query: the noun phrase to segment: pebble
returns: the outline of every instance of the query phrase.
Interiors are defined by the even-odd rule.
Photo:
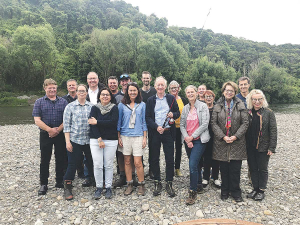
[[[204,214],[203,214],[202,210],[198,210],[196,213],[196,216],[200,218],[204,218]]]
[[[150,204],[143,204],[142,207],[143,212],[144,211],[148,211],[150,206],[148,205]]]
[[[264,214],[267,215],[273,215],[273,213],[269,210],[264,210]]]

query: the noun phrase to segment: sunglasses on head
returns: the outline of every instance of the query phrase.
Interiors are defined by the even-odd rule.
[[[120,79],[127,78],[129,78],[129,75],[127,74],[122,74],[120,77]]]

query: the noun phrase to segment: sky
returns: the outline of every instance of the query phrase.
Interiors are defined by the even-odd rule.
[[[149,16],[153,12],[158,18],[167,17],[169,26],[190,27],[202,28],[204,24],[204,29],[210,29],[216,33],[228,34],[237,37],[259,42],[266,42],[277,45],[289,43],[294,44],[300,44],[300,0],[221,0],[132,0],[124,0],[126,2],[139,7],[140,12]]]

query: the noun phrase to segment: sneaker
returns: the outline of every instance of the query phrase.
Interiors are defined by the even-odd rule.
[[[221,188],[221,182],[218,180],[214,180],[214,184],[217,188]]]
[[[94,195],[94,199],[96,200],[100,199],[102,194],[103,188],[97,188]]]
[[[172,181],[167,181],[166,188],[167,194],[168,192],[169,197],[175,197],[175,192],[172,186]]]
[[[208,180],[203,179],[202,184],[204,188],[207,187],[208,183]]]
[[[247,198],[249,198],[254,199],[258,192],[255,190],[253,190],[253,191],[247,194]]]
[[[162,186],[161,181],[155,180],[154,183],[154,188],[153,195],[156,196],[160,195],[162,190]]]
[[[182,177],[183,176],[180,170],[181,169],[175,169],[175,176],[180,177]]]
[[[190,190],[189,192],[189,196],[187,200],[186,199],[186,204],[189,205],[193,205],[195,202],[197,198],[197,192],[195,191]]]
[[[110,188],[106,188],[105,198],[107,199],[111,199],[112,197],[112,189]]]

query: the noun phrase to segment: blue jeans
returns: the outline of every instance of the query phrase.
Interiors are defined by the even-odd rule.
[[[185,148],[189,159],[190,179],[190,190],[197,191],[197,185],[198,183],[202,183],[201,174],[201,169],[199,172],[199,163],[202,156],[205,150],[206,144],[207,143],[202,143],[200,139],[194,141],[192,141],[194,146],[192,147],[194,148],[188,148],[187,144],[185,142]],[[200,180],[201,182],[198,181]],[[200,178],[199,176],[200,174]]]

